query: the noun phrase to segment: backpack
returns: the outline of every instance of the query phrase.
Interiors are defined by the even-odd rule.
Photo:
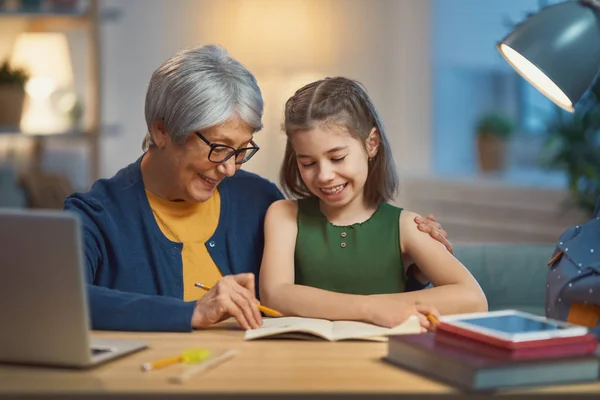
[[[550,262],[547,275],[546,298],[546,317],[586,326],[596,335],[600,337],[600,199],[599,197],[594,213],[593,219],[584,224],[572,227],[566,230],[560,237]]]

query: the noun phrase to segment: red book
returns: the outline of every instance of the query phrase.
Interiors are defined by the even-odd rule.
[[[435,336],[436,341],[453,347],[499,358],[527,360],[525,359],[546,359],[584,355],[592,353],[597,349],[598,345],[597,338],[591,334],[569,338],[560,338],[569,340],[556,341],[555,339],[547,340],[541,340],[526,342],[531,345],[512,348],[504,346],[499,346],[442,330],[438,330]]]
[[[564,337],[560,337],[538,340],[531,340],[516,342],[505,340],[480,333],[471,330],[445,323],[442,320],[437,327],[438,332],[445,332],[454,334],[494,346],[514,350],[519,349],[541,347],[546,347],[563,345],[594,341],[598,342],[596,338],[593,334],[588,334],[576,336]]]

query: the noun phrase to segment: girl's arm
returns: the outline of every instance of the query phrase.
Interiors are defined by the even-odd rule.
[[[416,263],[421,271],[434,286],[433,288],[396,294],[375,296],[394,297],[410,303],[422,303],[429,304],[437,308],[441,314],[448,314],[487,311],[488,307],[486,298],[478,283],[462,263],[455,258],[443,245],[418,229],[414,221],[417,214],[405,211],[400,214],[400,245],[403,253]]]
[[[265,218],[265,245],[260,273],[260,297],[263,304],[275,309],[287,316],[297,316],[335,320],[359,320],[390,327],[400,324],[410,315],[418,315],[424,328],[429,328],[429,323],[423,314],[431,313],[438,314],[428,306],[416,306],[396,298],[378,298],[371,296],[354,295],[337,293],[294,283],[294,254],[297,232],[297,202],[288,200],[274,202],[269,208]]]

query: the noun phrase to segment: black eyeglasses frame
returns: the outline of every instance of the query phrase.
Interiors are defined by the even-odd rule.
[[[252,146],[246,148],[236,149],[230,146],[222,144],[218,144],[212,143],[207,139],[199,132],[195,130],[194,134],[198,136],[202,141],[210,147],[210,150],[208,156],[208,160],[216,164],[221,164],[227,162],[231,157],[235,156],[235,164],[238,165],[244,164],[252,158],[260,148],[253,140],[249,141]],[[215,149],[227,149],[228,151],[227,155],[223,159],[219,160],[215,160],[211,159],[214,153],[213,153]],[[237,158],[239,154],[243,154],[244,152],[248,152],[241,161],[238,161]]]

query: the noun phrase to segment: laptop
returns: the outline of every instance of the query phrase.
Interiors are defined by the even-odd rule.
[[[89,338],[90,325],[85,284],[80,223],[76,215],[65,211],[0,209],[0,337],[0,362],[49,365],[79,368],[90,367],[148,347],[146,343],[126,340],[101,340]]]

